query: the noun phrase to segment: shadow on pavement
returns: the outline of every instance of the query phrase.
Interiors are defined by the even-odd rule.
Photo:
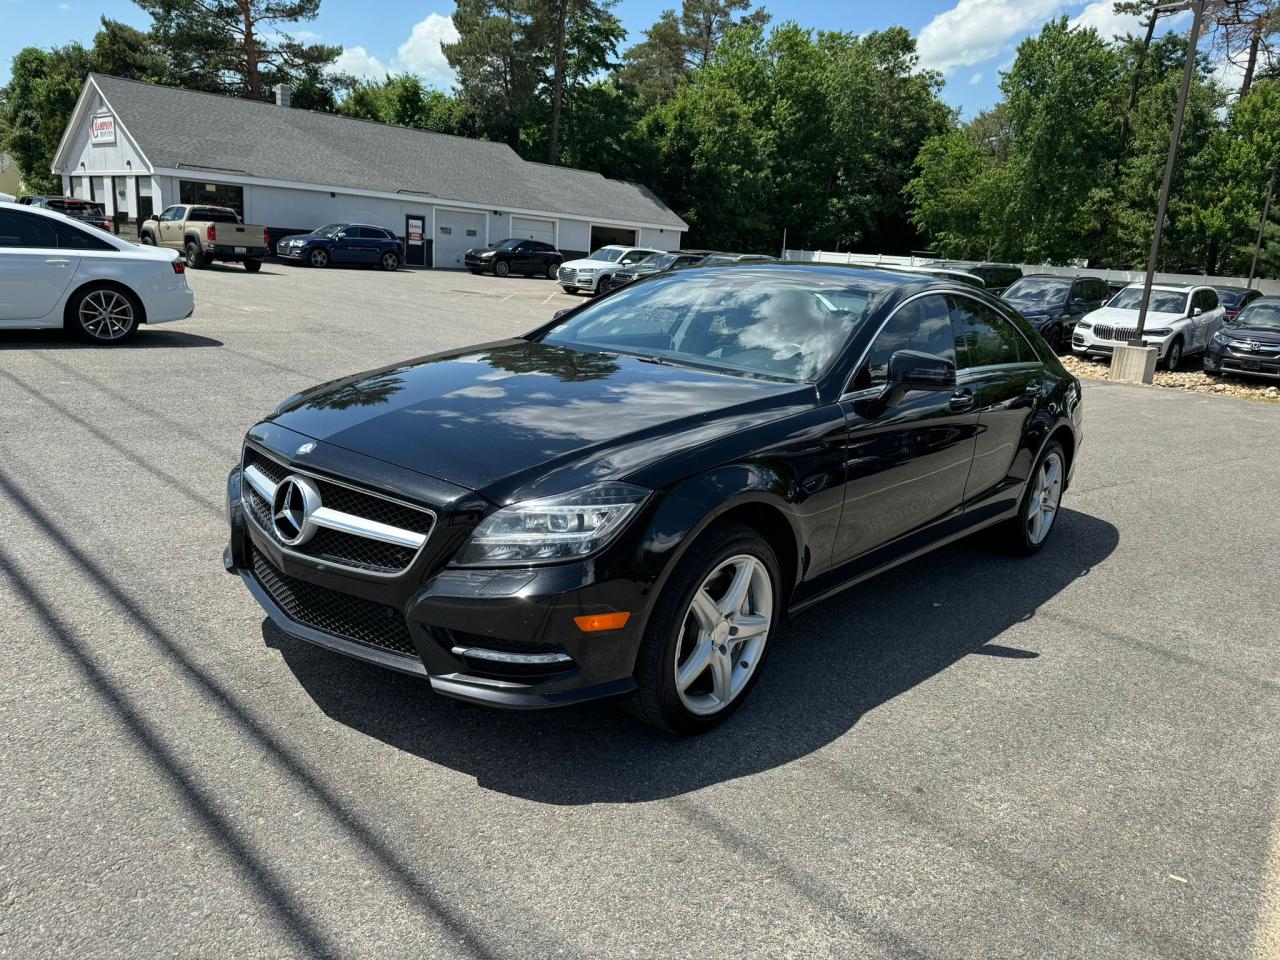
[[[652,801],[774,768],[805,756],[847,733],[865,714],[973,653],[1000,659],[991,669],[1036,670],[1037,653],[990,642],[1084,576],[1116,549],[1120,532],[1109,522],[1064,509],[1053,541],[1030,560],[997,555],[973,540],[953,545],[867,582],[796,617],[781,629],[750,699],[725,726],[694,740],[672,740],[639,724],[610,704],[599,703],[545,712],[506,712],[459,705],[433,695],[424,681],[333,655],[283,633],[267,619],[262,626],[265,642],[276,649],[317,705],[331,718],[400,749],[467,774],[488,789],[551,804]]]
[[[111,349],[111,347],[79,340],[74,334],[59,328],[0,331],[0,350],[9,347],[31,347],[43,349],[88,349],[92,350]],[[121,345],[121,349],[131,350],[156,347],[173,348],[204,347],[221,347],[223,342],[212,338],[179,330],[157,329],[143,325],[133,339]]]

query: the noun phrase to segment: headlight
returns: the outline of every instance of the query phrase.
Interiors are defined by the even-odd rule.
[[[1171,327],[1162,327],[1160,328],[1148,328],[1143,332],[1147,335],[1157,337],[1162,337],[1170,335],[1173,332]]]
[[[1214,342],[1222,346],[1230,346],[1234,342],[1232,337],[1228,335],[1221,329],[1215,331],[1212,338]]]
[[[547,563],[583,557],[598,551],[617,535],[648,494],[648,490],[627,483],[607,482],[581,488],[562,495],[512,504],[490,515],[478,525],[454,562],[458,565],[501,566]]]
[[[587,275],[594,274],[598,268],[592,267],[583,267],[578,269],[579,275]]]
[[[1088,322],[1082,321],[1078,321],[1075,325],[1076,329],[1088,330],[1092,330],[1093,324]]]
[[[480,258],[490,258],[495,256],[495,251],[486,251],[479,254]]]

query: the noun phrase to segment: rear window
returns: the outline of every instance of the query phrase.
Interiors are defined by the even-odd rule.
[[[233,210],[205,207],[193,207],[186,219],[194,221],[205,221],[217,223],[238,223],[239,219]]]

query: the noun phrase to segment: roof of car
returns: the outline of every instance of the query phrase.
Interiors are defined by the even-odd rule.
[[[1212,286],[1215,290],[1220,292],[1227,291],[1233,293],[1240,293],[1242,294],[1248,292],[1251,288],[1233,285],[1221,285],[1213,284]]]

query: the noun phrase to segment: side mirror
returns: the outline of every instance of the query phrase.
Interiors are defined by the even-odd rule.
[[[898,405],[911,391],[940,392],[953,392],[956,387],[956,368],[954,362],[938,356],[914,350],[900,350],[891,355],[888,367],[888,381],[879,399],[881,406],[886,408]]]
[[[1192,310],[1191,316],[1194,317],[1202,315],[1203,311],[1202,308],[1197,307]]]
[[[340,232],[335,235],[334,239],[339,240],[345,239],[347,236],[345,232]]]
[[[564,308],[556,311],[553,315],[553,320],[558,320],[570,312],[570,308]]]

